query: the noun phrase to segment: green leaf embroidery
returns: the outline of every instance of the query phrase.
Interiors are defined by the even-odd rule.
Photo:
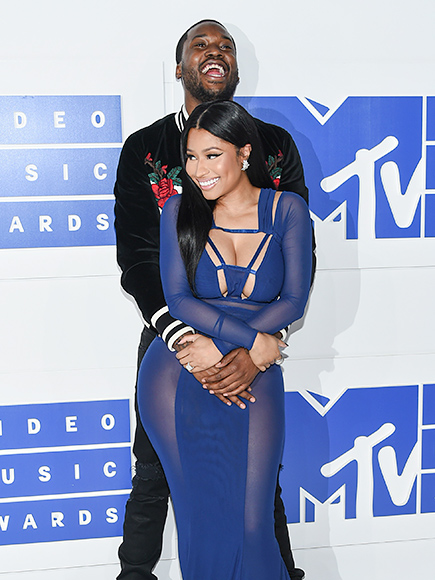
[[[177,166],[170,170],[168,174],[167,175],[168,178],[172,179],[177,177],[181,170],[181,167]]]

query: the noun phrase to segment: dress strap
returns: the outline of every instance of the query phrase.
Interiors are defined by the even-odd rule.
[[[221,267],[225,266],[226,264],[220,252],[215,244],[209,236],[208,238],[208,242],[217,256],[221,263]]]
[[[272,218],[273,212],[273,206],[275,198],[276,191],[272,189],[263,189],[260,195],[258,211],[259,221],[259,227],[260,231],[268,232],[272,232],[273,228],[273,222]]]
[[[259,245],[250,262],[247,267],[250,271],[250,273],[256,274],[256,271],[252,269],[252,267],[257,259],[263,248],[267,240],[270,236],[270,234],[266,233],[265,233]]]
[[[213,219],[212,225],[212,229],[216,229],[229,233],[258,233],[262,230],[258,229],[244,229],[230,228],[226,228],[219,226],[216,225]]]

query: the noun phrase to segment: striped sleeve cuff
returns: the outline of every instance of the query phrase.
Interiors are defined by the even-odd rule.
[[[278,332],[282,333],[281,334],[281,340],[285,342],[288,332],[289,328],[288,326]]]
[[[188,332],[195,333],[194,329],[181,321],[173,318],[170,314],[167,306],[164,306],[155,313],[151,318],[151,323],[161,337],[166,343],[170,351],[174,351],[173,345],[180,337]]]

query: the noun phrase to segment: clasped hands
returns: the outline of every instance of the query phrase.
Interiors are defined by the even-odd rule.
[[[182,365],[189,370],[202,385],[223,402],[228,405],[236,404],[242,409],[247,408],[244,400],[254,403],[256,399],[252,393],[251,385],[259,371],[263,372],[273,364],[282,362],[282,356],[279,349],[287,346],[279,337],[259,332],[251,349],[237,348],[223,357],[211,339],[199,334],[186,333],[176,344],[177,358]]]

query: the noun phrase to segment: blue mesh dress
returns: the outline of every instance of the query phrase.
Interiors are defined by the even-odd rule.
[[[273,364],[266,372],[258,374],[252,386],[257,401],[243,410],[235,405],[229,407],[207,392],[193,376],[183,368],[161,338],[156,338],[148,350],[140,368],[138,386],[138,399],[142,421],[163,466],[170,488],[177,522],[180,564],[184,580],[288,580],[289,576],[280,554],[274,531],[274,500],[277,476],[284,443],[284,393],[281,367]],[[225,233],[256,236],[259,241],[257,250],[247,267],[226,264],[216,243],[210,238],[198,265],[196,279],[197,299],[190,291],[177,241],[176,224],[179,196],[170,197],[162,212],[160,264],[163,287],[171,314],[214,339],[223,354],[239,346],[250,349],[258,331],[274,333],[302,316],[309,292],[311,268],[311,224],[307,205],[299,195],[283,192],[274,206],[276,191],[264,189],[260,194],[258,206],[258,230],[219,230]],[[243,296],[249,286],[249,297]]]

